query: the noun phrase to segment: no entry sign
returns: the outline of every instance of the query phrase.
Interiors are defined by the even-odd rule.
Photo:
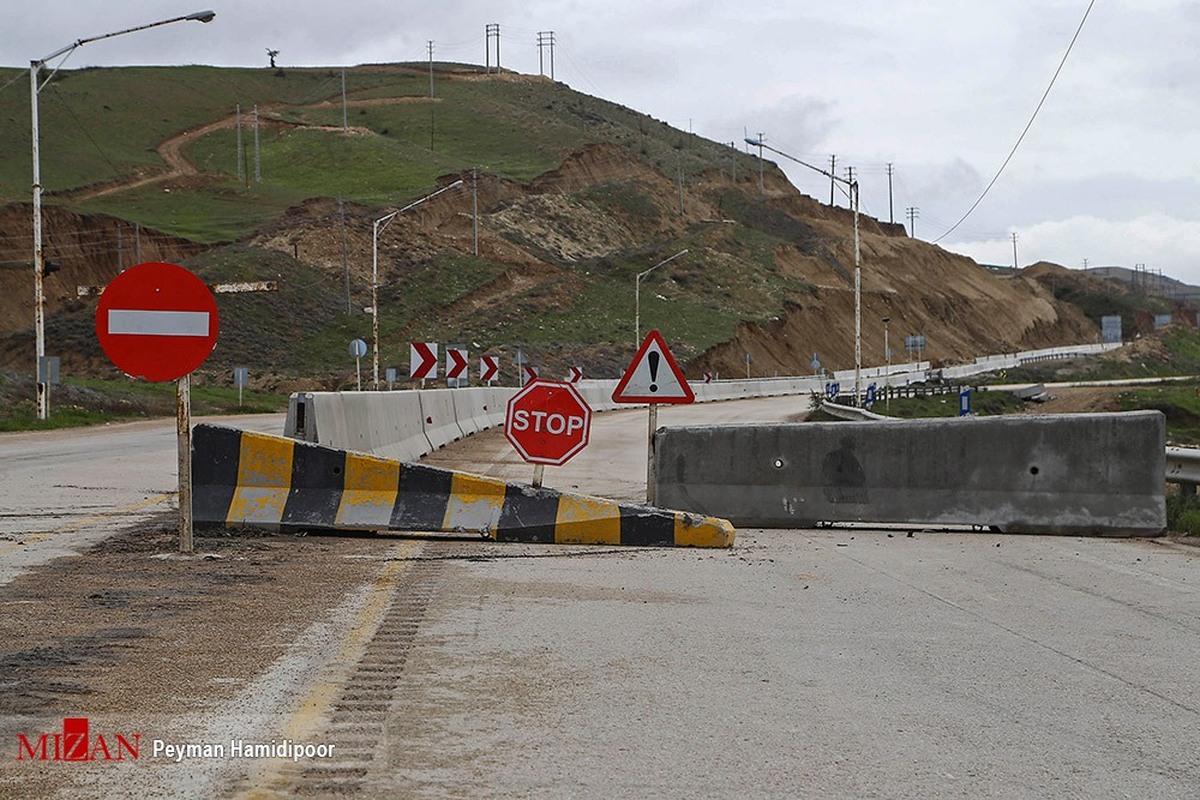
[[[206,285],[191,272],[177,265],[159,262],[148,262],[131,267],[121,273],[109,283],[100,297],[96,317],[96,330],[100,345],[111,361],[126,374],[155,382],[173,381],[189,374],[202,364],[214,348],[219,330],[218,311],[214,297]]]

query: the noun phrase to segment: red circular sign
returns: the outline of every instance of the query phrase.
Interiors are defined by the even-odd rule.
[[[189,374],[203,363],[215,346],[219,328],[216,302],[208,287],[193,273],[177,265],[158,262],[148,262],[131,267],[121,273],[108,284],[100,298],[96,315],[96,330],[100,345],[111,361],[128,375],[156,382],[171,381]]]
[[[538,379],[529,383],[508,402],[505,421],[505,436],[527,462],[555,465],[563,464],[588,445],[592,410],[571,383],[542,380]]]

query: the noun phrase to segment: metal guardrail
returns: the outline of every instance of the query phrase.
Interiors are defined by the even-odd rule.
[[[1166,450],[1166,478],[1167,482],[1180,484],[1181,488],[1186,494],[1195,494],[1197,485],[1200,484],[1200,449],[1168,446]]]

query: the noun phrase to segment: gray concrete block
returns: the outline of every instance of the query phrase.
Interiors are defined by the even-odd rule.
[[[991,526],[1006,532],[1156,535],[1165,529],[1165,421],[1160,411],[1070,415],[1033,415],[878,422],[851,422],[663,428],[655,436],[657,500],[662,506],[722,517],[744,527],[803,527],[825,522],[899,523]]]

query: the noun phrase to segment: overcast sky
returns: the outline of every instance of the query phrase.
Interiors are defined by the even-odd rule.
[[[824,169],[835,154],[838,174],[853,165],[866,213],[889,220],[888,163],[893,165],[894,221],[908,223],[907,208],[916,208],[915,236],[988,263],[1013,264],[1013,231],[1020,266],[1046,259],[1070,267],[1137,264],[1200,285],[1200,54],[1200,3],[1181,0],[1097,0],[1049,97],[1010,163],[971,216],[949,233],[996,174],[1032,116],[1088,8],[1090,0],[851,0],[847,2],[756,2],[645,0],[448,0],[420,3],[373,0],[199,0],[183,4],[158,0],[60,0],[50,5],[8,3],[0,30],[0,65],[24,66],[75,40],[209,8],[218,14],[210,25],[187,22],[90,44],[75,52],[65,66],[152,64],[267,65],[266,48],[277,49],[279,66],[333,66],[426,59],[432,39],[435,60],[484,63],[486,24],[499,23],[502,66],[525,73],[539,72],[538,31],[554,31],[554,77],[580,91],[619,103],[716,141],[735,142],[763,133],[767,144]],[[776,155],[800,191],[829,201],[829,179]]]

